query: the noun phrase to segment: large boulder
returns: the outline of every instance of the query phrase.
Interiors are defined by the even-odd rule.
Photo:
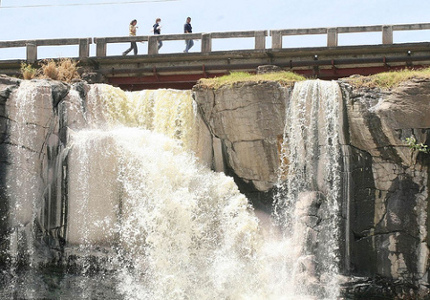
[[[221,140],[225,164],[242,180],[253,185],[257,191],[266,191],[273,187],[277,180],[277,171],[279,164],[278,142],[283,133],[285,122],[285,105],[290,89],[282,86],[275,82],[267,82],[255,83],[249,82],[226,86],[216,89],[209,89],[199,86],[194,87],[194,97],[199,107],[204,120],[212,132],[213,136]]]

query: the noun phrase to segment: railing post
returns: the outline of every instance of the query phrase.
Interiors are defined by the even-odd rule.
[[[328,28],[327,31],[327,47],[337,47],[338,45],[338,37],[337,28]]]
[[[382,43],[385,44],[393,44],[393,26],[389,25],[383,25],[382,28]]]
[[[211,34],[209,33],[204,33],[202,34],[201,43],[201,52],[204,53],[210,53],[212,50],[212,45]]]
[[[282,49],[282,36],[280,30],[271,30],[272,42],[272,49]]]
[[[28,43],[26,45],[26,59],[28,63],[33,64],[37,59],[37,48],[36,44]]]
[[[148,41],[148,55],[154,55],[158,54],[158,39],[156,35],[152,35],[154,36],[149,36]]]
[[[106,39],[104,38],[97,38],[96,41],[97,44],[96,49],[96,56],[99,57],[105,57],[107,52],[106,41]]]
[[[256,31],[255,34],[255,50],[264,50],[266,46],[266,39],[267,31]]]
[[[79,39],[79,59],[88,58],[89,56],[90,49],[89,46],[90,42],[90,38],[82,38],[84,39]]]

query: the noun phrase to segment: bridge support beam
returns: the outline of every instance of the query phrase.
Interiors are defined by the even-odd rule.
[[[27,43],[26,46],[26,57],[27,63],[33,64],[33,63],[37,61],[37,47],[35,44]]]

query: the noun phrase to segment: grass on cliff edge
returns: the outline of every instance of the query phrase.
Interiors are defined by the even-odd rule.
[[[212,78],[203,78],[198,81],[198,85],[208,88],[218,88],[226,85],[230,86],[236,83],[245,82],[250,82],[273,81],[279,82],[282,84],[288,85],[293,83],[297,81],[302,81],[307,79],[300,75],[296,74],[292,72],[280,72],[260,74],[252,74],[244,72],[233,72],[228,75]]]
[[[430,79],[430,68],[426,68],[424,69],[415,70],[411,69],[405,69],[397,71],[393,71],[376,74],[368,76],[360,76],[347,78],[346,80],[350,83],[356,86],[363,87],[377,87],[382,88],[389,89],[393,88],[397,86],[402,82],[408,81],[413,78],[419,78]]]

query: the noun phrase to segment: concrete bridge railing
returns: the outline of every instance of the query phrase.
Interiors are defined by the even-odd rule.
[[[272,39],[272,49],[283,49],[282,36],[305,35],[312,35],[327,34],[327,47],[338,47],[338,34],[352,33],[381,32],[382,34],[382,44],[393,44],[393,31],[400,31],[426,30],[430,29],[430,23],[422,23],[420,24],[411,24],[389,25],[356,26],[344,27],[322,28],[294,29],[271,30],[270,35]]]
[[[115,37],[81,38],[63,39],[31,40],[9,41],[0,41],[0,48],[26,47],[27,52],[26,59],[29,63],[34,63],[37,59],[37,46],[46,46],[79,45],[79,59],[90,58],[90,44],[96,44],[96,57],[103,57],[107,56],[107,45],[113,43],[124,43],[134,41],[148,41],[148,55],[158,55],[158,41],[185,40],[190,39],[201,40],[201,53],[212,53],[212,40],[217,39],[240,38],[255,38],[255,50],[264,50],[266,47],[266,37],[269,35],[267,30],[260,31],[215,32],[210,33],[174,34],[142,36],[130,37],[131,36]],[[382,32],[382,44],[393,44],[393,32],[396,31],[430,30],[430,23],[420,23],[418,24],[382,25],[323,28],[291,29],[270,30],[271,42],[271,48],[275,50],[284,48],[282,40],[284,36],[327,34],[327,47],[337,47],[339,34],[366,32]]]
[[[90,45],[92,42],[92,38],[72,38],[70,39],[55,39],[33,40],[28,40],[10,41],[4,42],[0,41],[0,48],[11,48],[26,47],[26,60],[30,63],[34,63],[37,59],[37,46],[56,46],[75,45],[79,45],[79,59],[89,57],[90,51]]]
[[[105,57],[107,53],[107,45],[111,43],[137,42],[148,41],[148,54],[153,55],[158,54],[158,41],[163,41],[186,40],[190,39],[197,40],[201,40],[201,53],[208,53],[212,51],[212,39],[233,38],[255,38],[255,49],[265,49],[266,37],[269,33],[266,31],[239,31],[237,32],[224,32],[202,33],[180,34],[153,35],[149,36],[119,37],[93,38],[96,45],[96,57]]]

